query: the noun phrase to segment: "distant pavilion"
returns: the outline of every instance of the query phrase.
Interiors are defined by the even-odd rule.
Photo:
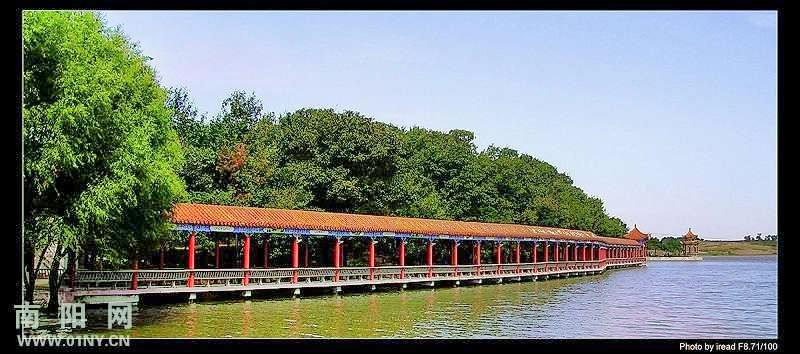
[[[681,241],[683,253],[684,256],[698,256],[698,250],[699,240],[698,235],[694,234],[691,230],[691,228],[689,228],[688,232],[682,237]]]

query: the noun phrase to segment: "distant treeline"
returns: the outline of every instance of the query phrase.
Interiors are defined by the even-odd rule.
[[[628,230],[620,219],[608,216],[600,199],[589,196],[573,184],[571,178],[548,163],[511,149],[492,146],[482,150],[476,149],[473,132],[462,130],[442,132],[418,128],[405,129],[377,121],[353,111],[338,112],[331,109],[303,109],[277,116],[264,111],[261,101],[252,94],[236,91],[223,101],[219,113],[210,118],[198,113],[185,89],[170,89],[167,105],[174,113],[172,121],[185,154],[185,163],[179,174],[185,182],[190,201],[203,203],[316,210],[474,221],[528,224],[586,230],[607,236],[621,236]]]
[[[668,255],[678,255],[682,253],[682,245],[680,237],[664,237],[659,240],[659,239],[652,237],[647,240],[647,248],[649,252],[657,253],[658,254],[662,253]]]
[[[766,235],[762,237],[762,233],[758,233],[756,236],[748,235],[744,236],[744,240],[747,241],[760,241],[764,240],[769,241],[773,241],[777,240],[778,236],[776,235]]]

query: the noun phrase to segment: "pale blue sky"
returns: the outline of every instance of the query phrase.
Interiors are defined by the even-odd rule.
[[[267,110],[280,113],[304,107],[329,107],[359,111],[378,120],[402,126],[420,126],[436,130],[465,129],[475,132],[480,149],[490,144],[507,146],[544,160],[570,175],[581,189],[604,200],[608,212],[647,232],[683,234],[689,228],[708,239],[739,239],[749,233],[777,231],[777,15],[771,12],[156,12],[102,12],[110,25],[119,25],[151,58],[164,86],[186,86],[200,110],[214,115],[223,99],[235,89],[255,92]]]

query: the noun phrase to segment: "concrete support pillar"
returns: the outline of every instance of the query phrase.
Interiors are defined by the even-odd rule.
[[[188,243],[188,257],[187,264],[189,271],[187,282],[187,287],[194,287],[194,279],[195,259],[195,240],[196,236],[195,232],[191,232],[189,236]]]
[[[249,285],[249,278],[250,256],[250,243],[251,237],[249,234],[245,234],[243,245],[243,261],[242,265],[244,270],[243,285]]]

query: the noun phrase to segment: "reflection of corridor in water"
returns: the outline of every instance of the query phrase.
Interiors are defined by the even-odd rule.
[[[334,309],[333,330],[331,335],[335,337],[339,337],[343,336],[345,330],[343,321],[345,320],[344,301],[343,297],[338,294],[334,296]]]
[[[347,293],[337,296],[314,296],[297,299],[261,299],[254,297],[248,305],[239,300],[156,306],[139,306],[132,331],[114,330],[114,334],[130,333],[136,338],[181,337],[210,338],[214,337],[303,338],[312,337],[345,338],[383,337],[388,338],[465,338],[469,337],[542,338],[628,338],[643,335],[668,338],[678,332],[695,337],[721,336],[730,337],[747,335],[764,339],[776,331],[775,259],[742,261],[719,261],[656,263],[643,268],[612,271],[597,276],[470,286],[427,288],[418,287],[403,291],[392,289],[370,293]],[[86,332],[109,332],[102,328],[93,327]],[[631,332],[631,323],[636,323],[637,331]],[[686,278],[703,280],[693,282]]]
[[[248,300],[243,302],[242,307],[243,311],[242,312],[242,328],[241,333],[243,337],[248,337],[250,334],[250,329],[252,325],[252,305],[250,300]]]
[[[189,307],[188,312],[186,315],[186,337],[197,337],[197,323],[198,317],[197,310],[197,304],[188,304]]]
[[[378,296],[368,296],[368,306],[367,321],[364,327],[365,332],[375,332],[375,334],[379,335],[385,332],[385,329],[379,327],[381,320],[380,315],[380,310],[378,302]]]
[[[302,324],[303,315],[300,302],[300,299],[291,299],[291,306],[291,310],[289,313],[289,317],[287,320],[289,324],[289,332],[290,336],[295,337],[301,337],[303,322]]]

